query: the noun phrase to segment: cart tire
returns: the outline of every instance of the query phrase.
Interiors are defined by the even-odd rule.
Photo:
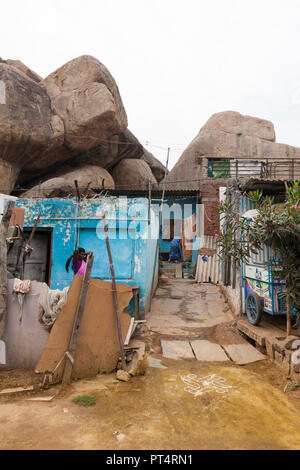
[[[262,319],[263,309],[261,298],[255,293],[253,292],[249,292],[246,298],[246,312],[249,323],[253,325],[258,325]]]

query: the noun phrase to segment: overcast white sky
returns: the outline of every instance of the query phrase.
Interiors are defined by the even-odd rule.
[[[216,112],[231,110],[272,120],[275,126],[278,141],[300,147],[300,53],[300,0],[84,0],[12,0],[1,3],[0,56],[4,59],[11,58],[20,60],[44,77],[69,60],[83,54],[93,55],[106,65],[116,80],[127,112],[130,130],[144,143],[149,142],[148,149],[165,163],[167,147],[171,147],[170,164],[171,168],[184,149],[211,115]]]

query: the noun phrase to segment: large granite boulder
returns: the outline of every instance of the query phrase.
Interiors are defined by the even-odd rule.
[[[157,181],[158,182],[162,181],[164,178],[167,173],[168,175],[168,170],[166,170],[166,168],[154,155],[145,149],[143,149],[144,152],[141,158],[144,161],[148,164],[153,174]]]
[[[53,108],[59,117],[63,120],[65,128],[65,143],[70,149],[78,151],[85,151],[95,147],[113,135],[122,133],[127,127],[127,116],[115,81],[105,66],[93,57],[86,55],[72,60],[48,76],[43,83],[52,101]]]
[[[24,166],[33,168],[37,162],[41,166],[47,167],[49,160],[46,153],[50,152],[55,155],[56,150],[63,146],[64,138],[64,128],[62,120],[53,112],[50,99],[46,91],[36,82],[14,67],[2,62],[0,66],[0,192],[10,193],[13,188],[21,170]]]
[[[137,158],[142,155],[142,146],[127,129],[127,118],[117,86],[113,78],[105,66],[91,56],[83,56],[71,61],[43,80],[20,61],[0,59],[0,191],[10,193],[16,183],[23,188],[35,181],[45,180],[48,175],[67,162],[72,162],[72,166],[81,166],[86,163],[110,168],[122,158],[130,156]]]
[[[74,181],[77,180],[80,194],[89,194],[93,190],[98,191],[104,189],[115,189],[114,181],[111,175],[104,169],[98,166],[87,165],[80,168],[66,172],[67,173],[52,178],[34,187],[22,194],[22,198],[43,198],[60,197],[73,196],[77,195]]]
[[[204,178],[203,171],[203,158],[218,158],[245,159],[246,161],[282,158],[283,159],[300,158],[300,148],[278,143],[271,141],[272,135],[272,130],[269,135],[270,140],[266,139],[269,133],[265,130],[271,127],[264,124],[269,121],[263,121],[261,133],[257,127],[259,119],[255,118],[249,119],[248,115],[237,119],[235,126],[231,120],[231,124],[226,127],[225,125],[227,113],[221,113],[212,117],[202,128],[183,153],[169,174],[164,182],[166,188],[180,189],[189,187],[191,189],[199,189],[199,181]],[[249,135],[251,132],[266,137],[262,138]],[[225,115],[224,120],[221,114]]]
[[[158,185],[156,180],[148,164],[144,161],[140,159],[123,159],[115,166],[111,172],[115,182],[116,188],[122,190],[122,189],[143,190],[148,189],[150,181],[151,189],[157,189]]]
[[[127,128],[127,116],[115,81],[104,65],[91,56],[82,56],[67,63],[51,74],[44,80],[19,60],[0,60],[0,192],[20,191],[24,188],[39,187],[39,193],[49,197],[55,195],[65,195],[73,191],[73,182],[69,183],[69,175],[72,181],[77,177],[72,173],[79,171],[82,178],[84,166],[87,178],[92,179],[86,168],[99,167],[91,181],[99,190],[99,172],[105,172],[105,188],[113,188],[114,182],[105,170],[115,172],[122,187],[135,185],[140,188],[146,182],[147,189],[149,180],[154,189],[165,174],[165,167],[151,154],[145,150],[138,140]],[[37,188],[32,188],[31,195],[35,192]],[[130,158],[133,162],[127,163]]]
[[[265,140],[273,142],[276,140],[274,126],[272,122],[262,119],[250,116],[240,114],[240,113],[232,111],[227,111],[214,114],[201,129],[201,133],[212,131],[220,131],[232,134],[255,137]]]

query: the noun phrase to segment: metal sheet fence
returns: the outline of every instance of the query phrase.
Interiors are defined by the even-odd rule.
[[[210,282],[217,285],[221,280],[221,270],[220,259],[219,261],[217,246],[215,237],[211,236],[202,236],[201,238],[198,259],[195,278],[197,282],[202,283],[206,283]],[[205,249],[210,254],[205,256]],[[211,253],[214,252],[214,254]]]

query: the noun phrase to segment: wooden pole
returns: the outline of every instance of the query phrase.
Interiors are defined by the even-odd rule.
[[[20,279],[23,280],[24,280],[25,260],[27,254],[26,253],[25,240],[24,243],[23,243],[20,255]],[[30,247],[30,246],[40,220],[41,214],[41,212],[35,220],[35,223],[33,228],[31,232],[28,240],[26,243],[26,245]]]
[[[287,301],[287,310],[286,314],[287,318],[286,326],[287,330],[287,336],[288,338],[291,334],[291,314],[290,303],[291,302]]]
[[[77,180],[74,180],[75,187],[77,196],[77,202],[80,202],[80,193],[79,189],[78,182]]]
[[[170,152],[170,148],[168,148],[167,155],[166,165],[165,170],[165,174],[164,179],[162,183],[163,183],[162,202],[161,207],[161,211],[162,213],[162,209],[164,200],[165,192],[166,178],[168,169],[169,159]]]
[[[119,338],[120,350],[123,371],[126,367],[124,347],[123,343],[121,325],[119,308],[117,292],[113,262],[111,253],[108,232],[107,223],[104,211],[102,215],[106,244],[108,255],[110,265],[110,269],[112,278],[112,290],[114,299],[116,318],[117,318],[118,338]]]
[[[151,183],[149,179],[148,184],[148,225],[150,225],[151,221]]]
[[[0,225],[0,340],[4,333],[5,325],[7,310],[7,297],[8,293],[7,280],[7,245],[6,241],[7,233],[11,216],[15,205],[15,201],[9,201],[6,206]]]
[[[87,261],[86,268],[83,280],[79,299],[76,312],[73,328],[69,344],[68,354],[66,354],[66,360],[63,378],[63,384],[70,384],[73,367],[73,364],[75,356],[79,331],[84,311],[91,274],[94,258],[93,253],[88,255]]]

